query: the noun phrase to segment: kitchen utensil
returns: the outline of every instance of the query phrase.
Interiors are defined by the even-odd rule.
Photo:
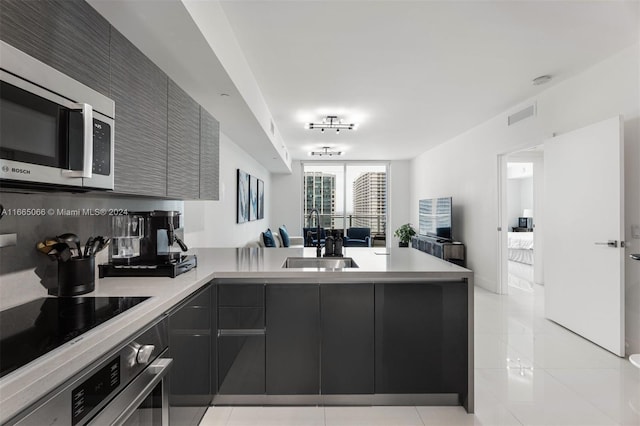
[[[58,261],[65,262],[69,260],[72,256],[71,250],[66,243],[58,243],[53,246],[52,251],[49,251],[48,255]]]
[[[45,240],[36,244],[36,249],[41,252],[45,254],[48,254],[53,248],[55,244],[58,244],[58,242],[54,240]]]
[[[61,243],[54,240],[45,240],[36,244],[36,249],[42,253],[48,255],[51,260],[57,260],[65,262],[71,258],[71,252],[69,246],[65,243]]]
[[[88,257],[93,249],[94,241],[95,241],[94,237],[89,237],[85,245],[83,256],[84,257]]]
[[[92,251],[92,255],[94,256],[108,246],[111,240],[110,238],[106,238],[102,236],[98,236],[100,237],[96,237],[97,243],[98,244],[94,244],[94,250]]]
[[[57,236],[56,238],[59,242],[67,244],[71,250],[77,250],[77,256],[80,257],[82,256],[82,253],[80,245],[80,241],[79,237],[75,234],[71,233],[67,233]]]

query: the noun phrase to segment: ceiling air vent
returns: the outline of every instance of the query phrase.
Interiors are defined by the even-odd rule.
[[[518,122],[530,117],[534,116],[536,113],[535,103],[525,108],[520,111],[508,116],[508,127]]]

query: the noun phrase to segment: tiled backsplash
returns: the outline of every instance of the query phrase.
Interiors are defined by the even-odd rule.
[[[179,201],[121,197],[87,194],[45,193],[26,194],[14,193],[0,193],[0,201],[6,213],[0,221],[0,234],[17,233],[17,246],[0,248],[0,296],[16,292],[15,288],[8,288],[18,285],[24,285],[25,292],[46,294],[48,289],[57,287],[57,262],[51,261],[47,256],[36,251],[36,242],[68,232],[77,233],[83,245],[91,235],[110,235],[110,210],[146,211],[151,210],[177,210],[183,212],[183,202]]]

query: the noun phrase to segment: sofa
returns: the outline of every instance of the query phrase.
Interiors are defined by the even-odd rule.
[[[371,247],[371,243],[370,228],[366,227],[352,227],[347,229],[346,235],[344,239],[344,247]]]
[[[299,248],[304,247],[304,241],[303,237],[299,236],[289,236],[290,243],[289,248]],[[264,241],[261,232],[257,239],[249,242],[244,247],[256,247],[265,248]],[[277,249],[283,247],[282,240],[281,236],[276,232],[272,231]]]

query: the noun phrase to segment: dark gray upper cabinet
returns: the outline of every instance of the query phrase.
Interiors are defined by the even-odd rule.
[[[112,28],[110,45],[111,53],[111,97],[115,102],[116,113],[115,122],[115,192],[164,197],[167,193],[167,76],[152,62],[119,32]]]
[[[0,38],[11,45],[101,93],[109,96],[109,43],[110,25],[101,15],[86,2],[79,0],[44,1],[0,0]]]
[[[168,90],[168,150],[167,173],[167,196],[179,199],[199,199],[200,149],[200,106],[174,82],[169,79]]]
[[[202,107],[200,109],[200,188],[200,199],[215,200],[219,200],[219,122]]]

